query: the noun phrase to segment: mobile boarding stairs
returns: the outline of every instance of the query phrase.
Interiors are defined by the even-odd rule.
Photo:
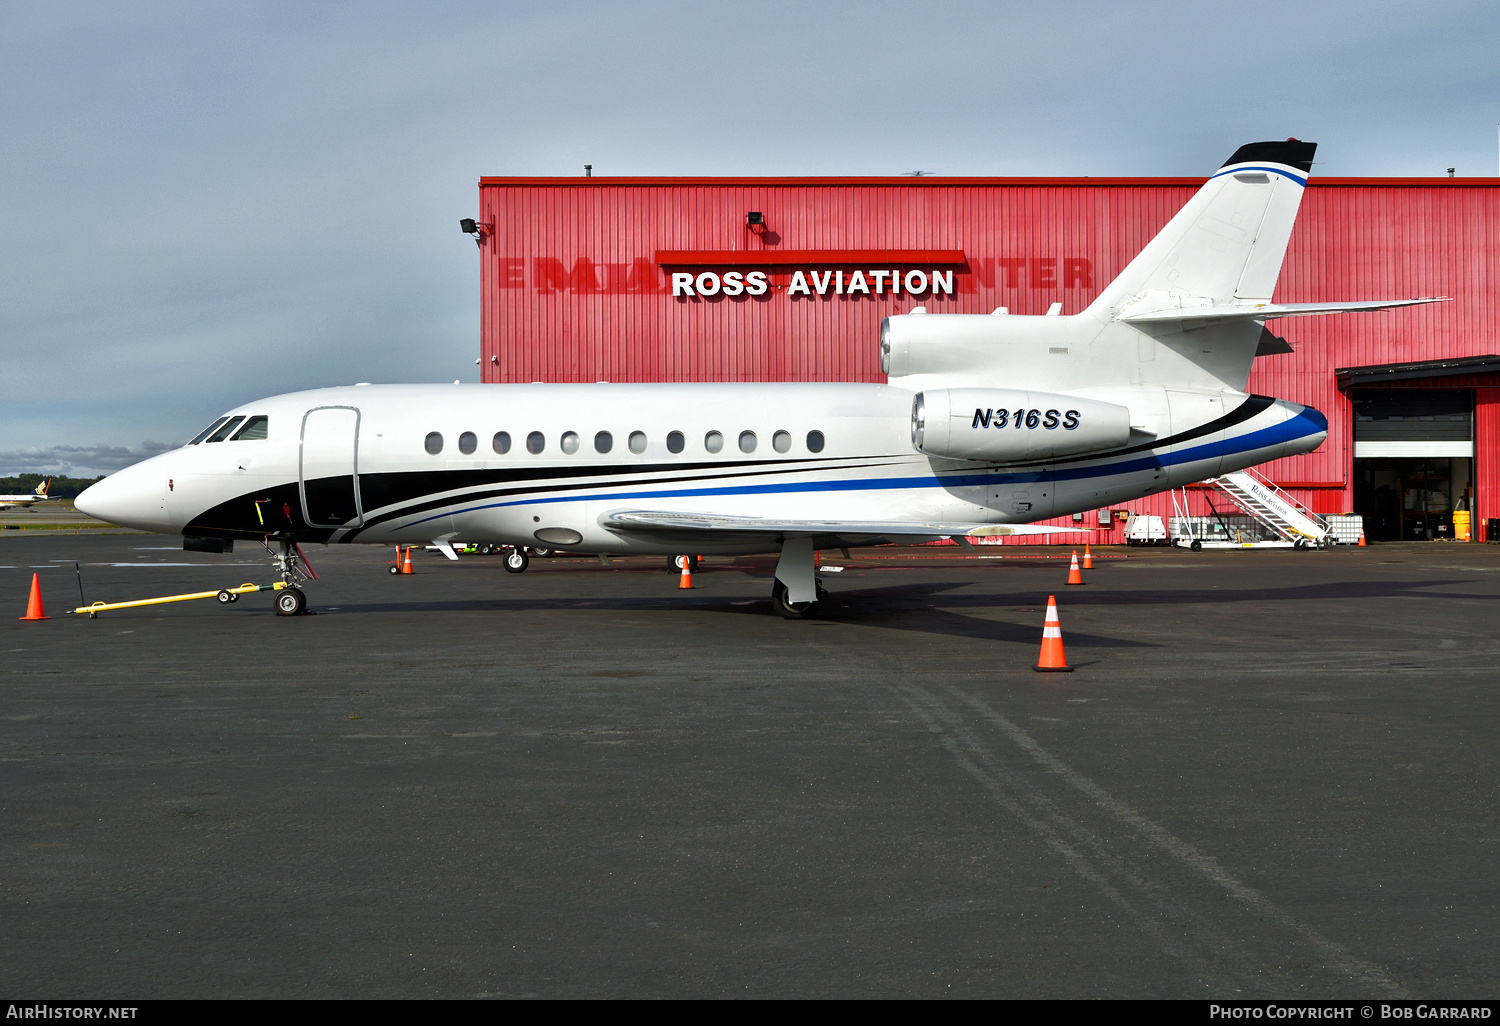
[[[1333,546],[1337,540],[1328,522],[1253,470],[1242,470],[1201,482],[1212,516],[1189,515],[1186,487],[1173,493],[1172,544],[1198,551],[1204,548],[1292,547],[1299,548]],[[1229,514],[1236,523],[1228,522],[1213,501],[1216,493],[1237,512]]]

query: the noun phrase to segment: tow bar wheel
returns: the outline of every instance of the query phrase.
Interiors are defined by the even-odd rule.
[[[304,593],[296,588],[287,588],[278,592],[275,599],[276,613],[281,616],[295,616],[301,614],[306,606],[306,598]]]
[[[239,596],[236,594],[227,590],[220,590],[217,595],[217,601],[221,604],[229,604],[237,601]]]

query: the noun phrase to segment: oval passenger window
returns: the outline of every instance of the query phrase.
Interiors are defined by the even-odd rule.
[[[609,453],[612,449],[613,441],[611,432],[605,431],[601,431],[596,434],[594,441],[594,447],[597,453]]]
[[[817,454],[823,450],[825,443],[824,434],[820,431],[814,430],[807,433],[806,444],[809,451]]]
[[[722,435],[718,430],[710,431],[706,434],[704,443],[706,451],[712,454],[716,454],[722,451],[724,442]]]
[[[500,431],[493,436],[492,443],[493,450],[496,454],[503,455],[508,453],[511,447],[511,439],[508,432]]]
[[[561,437],[560,442],[560,446],[565,454],[571,455],[576,453],[579,448],[579,437],[577,433],[572,431],[567,431]]]
[[[773,435],[773,447],[777,453],[785,453],[789,452],[791,445],[791,438],[790,433],[784,430],[778,430]]]
[[[439,454],[442,450],[443,446],[443,437],[441,433],[435,432],[430,432],[425,439],[425,449],[428,454],[435,455]]]
[[[741,452],[746,454],[755,452],[757,442],[757,438],[754,432],[749,430],[741,432],[739,436],[739,447]]]
[[[681,453],[685,447],[685,438],[682,432],[678,431],[671,431],[667,436],[667,447],[669,451],[674,454]]]
[[[458,442],[458,447],[461,453],[466,455],[473,454],[477,448],[477,436],[472,432],[463,432],[460,436]]]
[[[545,445],[544,435],[540,432],[534,431],[528,434],[526,446],[528,452],[534,455],[543,452]]]
[[[647,445],[647,438],[644,432],[640,431],[634,431],[629,435],[628,444],[630,451],[635,454],[640,454],[645,452]]]

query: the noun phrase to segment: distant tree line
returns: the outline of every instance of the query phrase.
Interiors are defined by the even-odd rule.
[[[85,479],[43,474],[27,474],[0,478],[0,494],[21,494],[33,492],[42,482],[50,477],[52,482],[48,495],[52,497],[74,498],[89,486],[103,479],[103,474],[95,478]]]

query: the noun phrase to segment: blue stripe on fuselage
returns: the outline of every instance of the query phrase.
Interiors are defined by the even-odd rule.
[[[446,517],[496,508],[565,502],[811,492],[832,492],[929,487],[947,488],[1110,477],[1134,472],[1213,459],[1277,445],[1327,431],[1327,420],[1320,412],[1309,407],[1288,420],[1239,436],[1178,451],[1158,457],[1154,454],[1120,463],[1062,469],[1054,473],[1035,472],[1016,474],[968,474],[948,476],[924,476],[782,483],[762,483],[749,485],[624,492],[522,499],[480,505],[438,514],[399,526],[406,528]]]

